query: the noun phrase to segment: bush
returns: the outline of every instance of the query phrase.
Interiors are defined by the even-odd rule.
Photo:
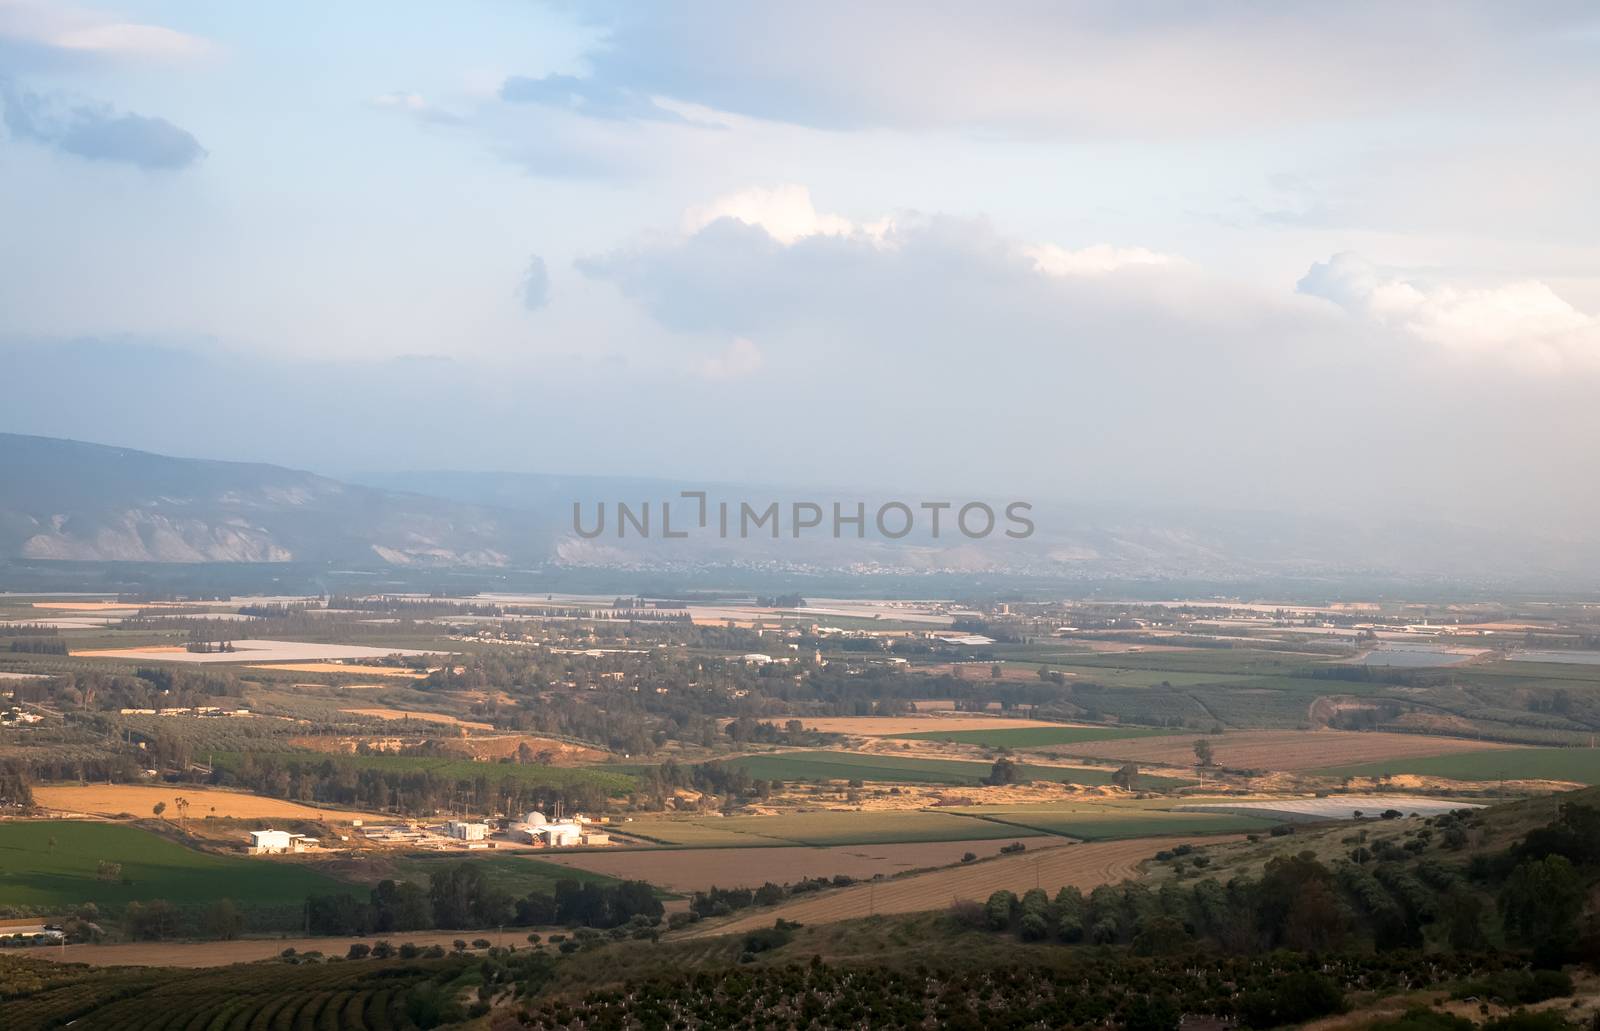
[[[347,953],[347,958],[352,960],[365,958],[369,956],[372,951],[371,947],[363,943],[358,942],[351,944]]]

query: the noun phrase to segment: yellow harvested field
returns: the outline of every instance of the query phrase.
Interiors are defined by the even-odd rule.
[[[183,796],[190,804],[186,818],[195,821],[210,816],[241,819],[270,818],[342,821],[366,817],[385,818],[378,814],[336,809],[326,809],[289,801],[224,790],[170,785],[68,785],[64,786],[37,786],[32,790],[38,806],[69,813],[110,816],[126,813],[148,819],[156,803],[166,803],[168,819],[177,819],[176,799]]]
[[[807,897],[726,922],[712,921],[697,925],[684,937],[697,937],[744,932],[772,925],[777,917],[807,924],[829,923],[880,914],[912,913],[945,908],[955,900],[985,900],[993,891],[1007,889],[1020,893],[1038,885],[1053,896],[1060,887],[1071,885],[1087,890],[1102,884],[1119,882],[1136,874],[1140,865],[1158,852],[1192,840],[1214,843],[1236,837],[1196,839],[1176,837],[1065,845],[1042,850],[1035,849],[991,861],[948,868],[881,882],[855,886],[815,897]]]
[[[371,675],[420,679],[426,677],[427,673],[399,667],[394,667],[326,662],[253,664],[244,668],[307,673],[347,673],[357,675]],[[344,686],[351,687],[379,686],[366,684],[352,684]]]
[[[386,708],[349,708],[340,710],[355,715],[360,715],[394,721],[413,720],[490,731],[495,729],[493,725],[488,723],[464,720],[450,715],[428,712],[392,709]]]
[[[175,655],[188,654],[186,646],[148,646],[139,648],[84,650],[71,652],[73,657],[131,657],[136,658],[160,655]]]
[[[624,879],[638,879],[677,892],[704,891],[713,886],[728,888],[759,887],[765,882],[790,883],[803,879],[841,874],[864,880],[878,874],[888,876],[959,863],[968,851],[982,858],[998,855],[1007,840],[992,840],[815,847],[802,846],[749,849],[726,848],[589,852],[565,854],[539,853],[540,861]],[[1065,841],[1047,839],[1038,846],[1030,845],[1030,851],[1065,846]],[[626,824],[615,828],[625,834]]]
[[[232,650],[219,652],[191,652],[181,646],[152,646],[80,651],[73,652],[73,656],[156,660],[203,664],[247,663],[272,663],[274,668],[315,672],[374,672],[384,675],[418,676],[413,670],[383,666],[347,666],[342,661],[384,659],[393,656],[417,656],[435,653],[407,649],[246,638],[230,642]]]
[[[1063,725],[1030,719],[990,717],[979,715],[962,716],[860,717],[803,717],[802,721],[807,729],[828,733],[868,736],[883,736],[927,732],[949,732],[979,730],[991,730]],[[777,723],[785,722],[783,718],[774,718]]]
[[[1193,743],[1198,737],[1205,737],[1213,748],[1216,763],[1227,767],[1291,772],[1339,765],[1486,750],[1503,746],[1479,740],[1381,732],[1267,730],[1230,732],[1220,735],[1185,734],[1081,743],[1049,748],[1054,755],[1123,760],[1156,765],[1187,767],[1194,765]]]

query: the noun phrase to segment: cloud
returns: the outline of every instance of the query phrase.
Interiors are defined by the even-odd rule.
[[[1492,360],[1526,372],[1555,372],[1576,367],[1600,368],[1600,319],[1579,310],[1542,282],[1530,279],[1485,286],[1432,282],[1387,271],[1352,253],[1342,253],[1312,267],[1297,285],[1300,292],[1332,301],[1355,316],[1447,355]]]
[[[190,166],[204,157],[206,152],[191,133],[161,118],[116,111],[108,105],[60,97],[46,97],[23,90],[11,83],[0,80],[0,101],[4,108],[4,122],[11,135],[84,159],[129,164],[148,170],[177,170]]]
[[[461,116],[432,105],[420,94],[413,92],[395,91],[371,98],[368,103],[373,109],[401,113],[423,122],[450,125],[461,124],[464,120]]]
[[[650,96],[616,84],[574,76],[553,74],[538,78],[515,76],[506,79],[500,90],[500,99],[510,103],[541,105],[600,120],[635,121],[639,120],[690,123],[680,114],[660,105]]]
[[[1177,260],[1171,256],[1139,247],[1119,247],[1103,244],[1094,245],[1077,250],[1070,250],[1049,243],[1023,246],[1023,253],[1033,259],[1035,269],[1042,274],[1059,277],[1065,277],[1103,274],[1134,266],[1149,265],[1165,265]]]
[[[520,291],[524,307],[531,312],[544,308],[549,302],[550,294],[549,278],[545,262],[540,256],[531,256]]]
[[[1508,6],[1477,0],[1454,4],[1447,23],[1429,5],[1395,5],[1366,0],[1336,5],[1221,6],[1018,3],[1001,18],[979,5],[926,5],[909,0],[864,4],[827,0],[776,9],[728,0],[685,5],[601,4],[584,8],[599,30],[585,78],[549,77],[539,91],[546,102],[593,106],[602,117],[637,116],[644,98],[669,98],[718,111],[819,128],[983,128],[1066,137],[1197,133],[1376,115],[1456,96],[1496,97],[1506,85],[1571,96],[1567,75],[1592,75],[1584,50],[1570,41],[1592,25],[1592,14],[1579,5]]]
[[[735,338],[724,352],[700,362],[698,372],[703,378],[713,381],[727,381],[745,378],[752,375],[760,369],[763,363],[762,353],[754,343],[744,338]]]
[[[740,191],[687,210],[678,233],[577,260],[581,273],[611,283],[674,331],[753,334],[784,326],[820,324],[833,317],[873,320],[898,303],[926,312],[958,308],[960,321],[1004,321],[1014,314],[1058,302],[1062,296],[1101,295],[1091,306],[1103,308],[1108,280],[1151,267],[1167,271],[1166,286],[1146,286],[1145,304],[1204,305],[1186,284],[1196,282],[1195,270],[1168,256],[1144,248],[1096,245],[1077,250],[1013,240],[998,235],[981,219],[906,213],[863,221],[817,212],[805,187],[789,185]]]
[[[216,49],[209,40],[163,26],[118,20],[115,16],[56,3],[39,3],[32,0],[0,0],[0,37],[62,54],[165,61],[194,59],[210,55]]]

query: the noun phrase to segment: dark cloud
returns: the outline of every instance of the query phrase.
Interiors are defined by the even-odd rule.
[[[192,134],[162,118],[117,111],[109,105],[31,93],[9,82],[0,82],[0,100],[3,104],[5,125],[13,138],[26,140],[84,159],[128,164],[148,170],[180,170],[197,162],[207,154]]]
[[[524,307],[531,312],[544,308],[550,301],[550,284],[546,265],[542,258],[536,255],[531,257],[521,287],[521,295]]]

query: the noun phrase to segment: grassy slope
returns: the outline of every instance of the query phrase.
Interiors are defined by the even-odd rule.
[[[300,904],[309,893],[348,890],[348,885],[295,863],[264,859],[235,858],[198,852],[136,827],[92,822],[40,821],[0,823],[0,902],[17,905],[69,907],[87,901],[115,911],[131,900],[165,899],[176,903],[199,902],[225,897],[256,904]],[[132,882],[98,879],[97,868],[100,860],[122,863],[122,877]]]

